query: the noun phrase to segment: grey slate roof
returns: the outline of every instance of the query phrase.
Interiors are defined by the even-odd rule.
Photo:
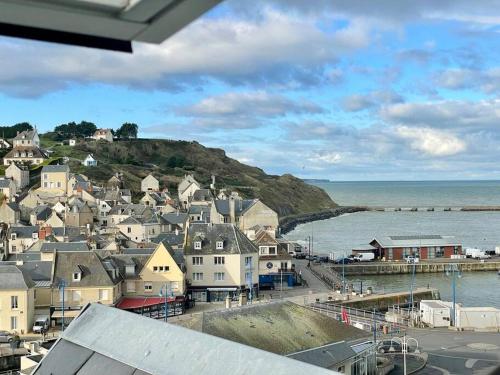
[[[23,131],[16,135],[13,139],[15,140],[19,140],[24,139],[31,140],[34,138],[35,134],[35,130],[25,130],[27,131]]]
[[[235,212],[236,216],[239,216],[245,211],[258,201],[257,199],[235,199]],[[230,215],[229,208],[229,199],[224,200],[215,200],[216,209],[218,213],[224,216]]]
[[[132,279],[137,278],[139,274],[142,270],[149,258],[150,258],[151,254],[144,253],[140,255],[138,254],[131,255],[123,254],[112,255],[110,258],[114,260],[119,269],[121,276],[126,279]],[[126,274],[126,270],[125,269],[126,265],[134,265],[135,269],[135,274],[131,276]]]
[[[173,224],[180,225],[184,225],[186,222],[188,218],[188,214],[186,213],[166,213],[168,214],[163,214],[162,216],[168,223]]]
[[[32,238],[33,233],[38,233],[39,227],[40,226],[11,226],[9,230],[11,234],[14,233],[16,234],[17,238]]]
[[[15,262],[18,260],[25,262],[32,261],[40,261],[41,259],[41,253],[38,251],[28,251],[21,253],[11,254],[8,256],[7,261],[10,261]]]
[[[258,249],[237,227],[232,224],[201,224],[195,223],[190,226],[187,233],[187,241],[184,249],[185,255],[206,254],[243,254],[258,253]],[[216,249],[216,243],[221,236],[224,240],[224,249]],[[201,239],[203,249],[199,250],[194,249],[194,243],[196,239]]]
[[[28,274],[33,281],[50,281],[52,274],[52,261],[28,261],[19,266],[19,267]]]
[[[162,233],[155,237],[151,238],[151,242],[158,244],[161,242],[165,242],[171,246],[176,246],[183,245],[184,239],[184,233],[181,232],[177,234],[173,233]]]
[[[415,236],[386,236],[374,238],[370,244],[377,242],[384,248],[399,247],[414,247],[425,246],[423,247],[432,246],[459,246],[462,244],[453,236],[429,235],[417,235]]]
[[[199,189],[194,192],[192,198],[191,196],[191,201],[210,201],[213,197],[213,195],[210,189]]]
[[[155,248],[124,248],[121,250],[123,255],[150,255],[154,252]]]
[[[0,265],[0,290],[26,290],[35,286],[35,284],[28,274],[28,273],[23,270],[15,265]]]
[[[323,375],[336,373],[287,358],[216,337],[152,319],[118,309],[97,304],[91,304],[67,327],[62,336],[36,368],[32,375],[65,374],[147,375],[174,374],[178,375],[205,374],[227,374],[229,368],[232,375],[260,375],[265,374],[286,375],[304,373]]]
[[[52,213],[52,210],[49,206],[45,205],[41,205],[36,207],[35,207],[32,212],[32,214],[34,214],[36,218],[36,220],[46,220],[50,217]]]
[[[58,285],[61,279],[65,280],[66,286],[70,287],[74,286],[83,287],[106,287],[114,286],[120,279],[112,279],[110,275],[106,270],[101,260],[94,251],[90,251],[86,252],[57,252],[54,268],[54,275],[53,284]],[[82,269],[81,281],[72,281],[73,273],[76,267]]]
[[[1,178],[0,181],[0,188],[9,188],[10,184],[11,184],[12,180],[3,178]]]
[[[44,242],[41,247],[40,252],[44,253],[56,251],[59,252],[86,252],[90,249],[87,242]]]
[[[70,169],[68,165],[64,164],[60,165],[47,165],[42,168],[42,173],[47,173],[66,172],[70,173]]]
[[[333,368],[350,358],[354,357],[358,354],[344,341],[338,342],[307,350],[306,350],[288,355],[287,357],[304,362],[325,368]]]

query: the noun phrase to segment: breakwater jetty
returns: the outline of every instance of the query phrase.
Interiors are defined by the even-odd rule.
[[[363,263],[343,265],[328,265],[323,267],[330,269],[336,275],[344,273],[345,276],[364,275],[380,275],[403,274],[410,274],[413,270],[413,264],[394,262],[375,262],[371,263]],[[444,273],[450,264],[456,264],[461,272],[471,272],[494,271],[500,270],[500,261],[490,261],[486,262],[472,261],[449,261],[447,262],[423,262],[415,264],[415,273]]]
[[[438,206],[432,205],[434,206],[370,206],[364,207],[366,211],[394,212],[400,212],[398,211],[407,212],[435,212],[457,211],[466,212],[481,212],[496,211],[500,211],[500,206]]]

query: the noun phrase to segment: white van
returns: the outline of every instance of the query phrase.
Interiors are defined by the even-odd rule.
[[[40,334],[48,331],[49,326],[50,322],[48,316],[41,316],[36,318],[33,327],[33,333],[40,333]]]
[[[360,262],[366,262],[373,261],[375,260],[375,256],[374,253],[360,253],[353,257],[355,261]]]

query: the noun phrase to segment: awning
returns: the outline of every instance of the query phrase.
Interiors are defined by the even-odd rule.
[[[64,318],[74,318],[78,316],[81,311],[82,310],[65,310],[64,313]],[[63,317],[62,312],[62,310],[57,310],[53,312],[52,317],[53,318],[61,318]]]
[[[235,291],[238,289],[235,287],[230,287],[226,288],[207,288],[208,291]]]
[[[115,306],[118,308],[127,310],[132,309],[157,305],[165,303],[165,297],[125,297]],[[183,301],[185,297],[179,296],[177,297],[169,297],[167,302]]]

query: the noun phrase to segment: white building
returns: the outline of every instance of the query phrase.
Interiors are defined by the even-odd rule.
[[[92,154],[90,154],[83,160],[82,164],[87,167],[93,167],[97,166],[97,160],[94,158]]]
[[[427,325],[433,328],[438,327],[450,327],[451,308],[449,303],[437,300],[421,300],[420,305],[421,321]]]
[[[96,141],[100,140],[104,140],[109,142],[113,142],[113,135],[110,129],[98,129],[91,138],[95,139]]]
[[[151,174],[150,174],[144,178],[141,182],[141,190],[142,192],[153,191],[159,191],[159,181]]]
[[[76,145],[76,139],[70,139],[69,142],[69,146],[73,146],[72,147]]]

